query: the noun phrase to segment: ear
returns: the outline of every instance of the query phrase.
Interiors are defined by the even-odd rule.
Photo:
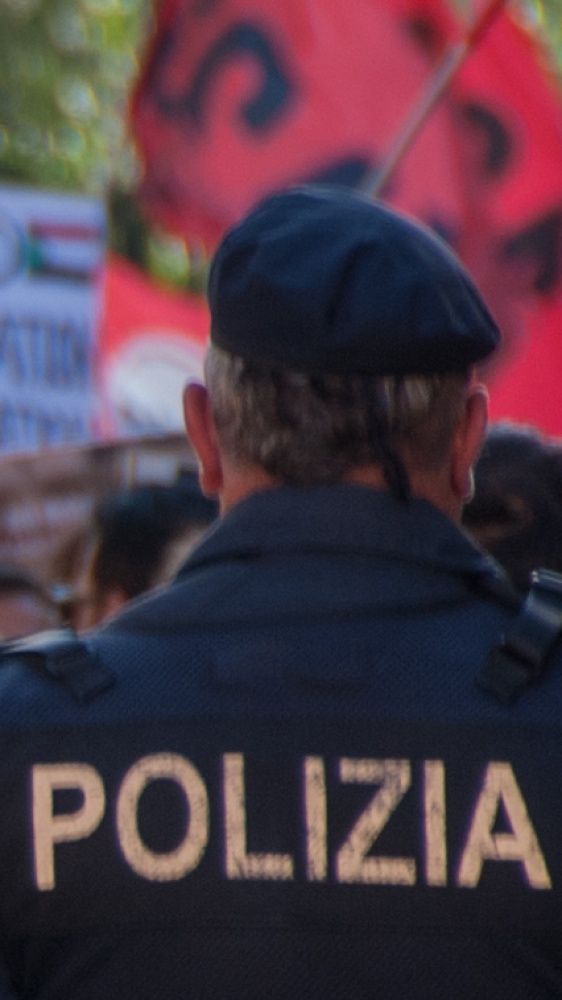
[[[473,489],[472,468],[479,454],[484,438],[488,422],[488,394],[486,388],[478,383],[469,387],[463,415],[453,437],[451,472],[451,486],[455,495],[459,500],[466,501],[471,497]]]
[[[207,390],[203,385],[192,383],[185,388],[183,399],[184,413],[187,435],[197,455],[199,466],[199,478],[202,491],[206,496],[216,496],[221,490],[223,483],[223,473],[221,457],[216,431]]]

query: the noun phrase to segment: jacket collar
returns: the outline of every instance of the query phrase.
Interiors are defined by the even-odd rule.
[[[156,635],[193,625],[221,627],[226,622],[269,622],[289,618],[353,614],[402,608],[428,609],[466,600],[467,589],[492,596],[505,606],[516,608],[521,601],[496,563],[475,547],[451,521],[430,504],[420,499],[401,504],[390,493],[359,486],[340,485],[307,489],[284,487],[256,493],[238,504],[212,528],[185,563],[172,586],[162,588],[161,593],[142,596],[103,628],[104,634],[131,631]],[[318,557],[324,568],[337,555],[345,557],[334,561],[334,575],[318,573],[319,560],[313,560],[316,572],[310,572],[309,556]],[[365,562],[372,555],[372,569],[378,567],[378,584],[366,585]],[[278,561],[263,560],[263,555],[276,554],[289,558],[280,574]],[[289,564],[294,585],[287,585],[286,571]],[[254,573],[254,557],[259,559],[261,572]],[[391,563],[399,571],[391,573]]]
[[[370,553],[438,566],[450,571],[505,580],[505,576],[494,561],[473,545],[466,535],[448,518],[429,502],[417,498],[405,503],[395,499],[390,492],[357,485],[339,484],[310,488],[287,486],[257,492],[234,506],[211,530],[193,552],[180,571],[179,578],[195,569],[226,558],[245,559],[256,553],[301,551]]]

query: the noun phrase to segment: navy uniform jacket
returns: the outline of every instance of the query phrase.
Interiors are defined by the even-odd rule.
[[[309,490],[286,488],[256,494],[235,507],[196,550],[171,588],[138,604],[87,640],[116,678],[112,687],[81,707],[66,685],[10,658],[0,669],[0,946],[3,965],[17,996],[49,1000],[189,998],[315,1000],[382,998],[521,1000],[562,997],[562,678],[560,661],[510,709],[480,691],[474,680],[491,647],[515,618],[515,600],[497,569],[437,510],[421,500],[405,505],[365,487],[336,486]]]

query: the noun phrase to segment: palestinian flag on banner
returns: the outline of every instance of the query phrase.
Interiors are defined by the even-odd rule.
[[[27,227],[27,265],[29,273],[35,277],[61,278],[69,280],[90,282],[103,263],[105,249],[104,234],[98,227],[79,224],[52,222],[35,222],[31,220]]]

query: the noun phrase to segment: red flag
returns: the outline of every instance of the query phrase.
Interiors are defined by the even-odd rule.
[[[161,5],[152,49],[133,101],[134,125],[146,167],[141,196],[148,213],[162,224],[212,249],[223,231],[264,194],[291,183],[321,179],[357,187],[382,161],[397,130],[424,92],[444,51],[463,34],[446,3],[433,0],[289,0],[166,0]],[[541,386],[541,368],[559,365],[552,324],[562,322],[562,292],[559,279],[562,215],[562,100],[528,34],[504,11],[467,62],[392,175],[383,195],[390,203],[426,221],[451,242],[472,271],[507,334],[504,355],[491,374],[495,415],[538,422],[547,430],[562,433],[562,407],[549,405]]]
[[[201,296],[169,291],[151,282],[141,270],[112,254],[108,261],[105,284],[105,300],[100,335],[99,351],[102,386],[106,404],[106,434],[113,437],[183,430],[182,389],[189,379],[201,377],[203,355],[209,328],[208,306]]]
[[[450,21],[433,0],[425,4],[419,0],[393,0],[393,4],[364,0],[345,5],[338,0],[220,0],[213,3],[170,0],[160,6],[157,33],[133,102],[134,127],[147,166],[141,196],[147,211],[161,223],[212,248],[225,229],[266,193],[294,182],[321,179],[351,185],[357,185],[379,162],[396,127],[423,88],[440,53]],[[444,227],[458,198],[449,160],[443,163],[441,154],[448,125],[440,109],[427,125],[416,144],[415,155],[404,163],[391,193],[403,207]]]
[[[537,39],[511,16],[504,15],[498,19],[476,53],[464,66],[452,89],[455,114],[460,127],[456,130],[466,168],[465,176],[471,187],[467,194],[482,232],[466,234],[466,242],[458,247],[490,299],[494,298],[491,280],[497,281],[495,296],[519,310],[520,323],[508,325],[506,347],[490,378],[492,415],[538,424],[546,433],[562,434],[562,406],[559,399],[558,374],[562,367],[562,96]],[[478,254],[489,268],[478,265]]]

